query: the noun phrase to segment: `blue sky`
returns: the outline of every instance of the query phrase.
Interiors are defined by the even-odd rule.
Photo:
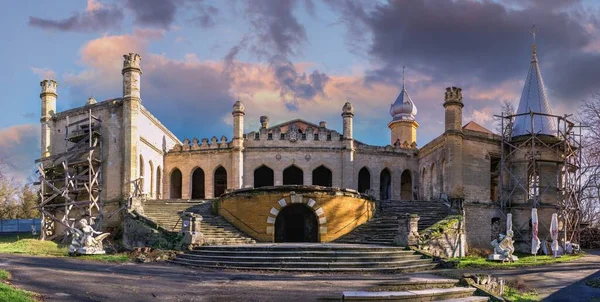
[[[355,138],[374,145],[389,145],[389,107],[401,88],[401,66],[407,65],[407,89],[418,108],[418,143],[421,147],[443,131],[443,94],[447,86],[462,86],[464,98],[464,123],[473,120],[494,130],[493,114],[497,113],[503,100],[518,102],[531,56],[531,26],[536,23],[538,51],[542,71],[554,113],[574,113],[580,101],[600,91],[600,22],[599,5],[593,1],[563,0],[493,1],[434,0],[373,1],[367,0],[255,0],[223,1],[199,0],[79,0],[45,1],[22,0],[6,2],[0,20],[4,45],[0,50],[0,88],[3,92],[0,103],[5,113],[0,121],[0,156],[12,164],[7,173],[21,179],[30,174],[34,159],[39,156],[40,80],[51,77],[59,82],[58,111],[82,105],[90,95],[99,100],[121,96],[121,54],[135,52],[142,54],[142,103],[180,138],[231,136],[230,108],[238,97],[247,105],[246,131],[257,129],[260,115],[269,115],[273,124],[296,118],[303,118],[312,122],[328,121],[330,127],[341,130],[341,107],[347,99],[355,105]]]

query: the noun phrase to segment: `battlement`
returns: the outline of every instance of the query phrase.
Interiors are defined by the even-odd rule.
[[[139,54],[133,53],[128,53],[130,54],[123,55],[124,59],[123,66],[123,70],[132,68],[137,69],[141,69],[141,57]]]
[[[462,103],[462,89],[458,87],[448,87],[446,88],[445,97],[445,102],[457,102]]]
[[[200,142],[197,138],[193,138],[191,142],[188,138],[185,138],[182,144],[175,144],[173,148],[169,150],[169,153],[182,152],[200,150],[223,149],[227,149],[231,147],[229,142],[227,141],[227,137],[222,136],[219,142],[216,136],[213,136],[210,141],[210,143],[208,138],[203,138]]]
[[[42,87],[41,92],[43,94],[49,93],[52,94],[56,94],[57,92],[57,82],[54,80],[50,79],[46,79],[40,82],[40,86]]]

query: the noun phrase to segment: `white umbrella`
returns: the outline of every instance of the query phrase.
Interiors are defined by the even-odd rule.
[[[553,252],[554,257],[556,257],[559,246],[558,241],[558,222],[557,215],[558,214],[554,213],[551,220],[550,230],[552,241],[551,248]]]
[[[507,214],[506,229],[507,234],[509,230],[512,230],[512,214],[510,213]]]
[[[537,210],[536,208],[532,208],[531,216],[532,222],[532,241],[531,254],[536,255],[540,247],[541,243],[538,237],[538,219]]]

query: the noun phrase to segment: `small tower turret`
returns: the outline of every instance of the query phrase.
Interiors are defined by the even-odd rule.
[[[403,66],[403,83],[401,91],[399,95],[391,106],[390,109],[390,114],[393,119],[388,125],[391,131],[391,145],[398,146],[404,148],[412,148],[416,146],[417,135],[416,131],[419,126],[415,119],[417,112],[417,108],[405,89],[404,70]]]
[[[233,106],[232,117],[233,115],[233,139],[242,139],[243,137],[244,118],[245,112],[245,107],[242,102],[238,100]]]
[[[464,105],[462,101],[462,89],[457,87],[448,87],[446,88],[444,104],[443,105],[445,109],[445,131],[455,131],[462,132],[462,109]]]
[[[56,112],[57,88],[57,82],[51,79],[47,79],[40,82],[41,90],[40,96],[41,102],[41,116],[40,120],[41,126],[41,158],[46,157],[51,155],[51,146],[52,118]]]
[[[341,116],[343,117],[343,138],[346,139],[353,139],[353,122],[354,110],[352,105],[350,102],[346,102],[343,107]]]
[[[232,114],[233,118],[233,134],[232,145],[233,149],[232,156],[232,180],[231,188],[238,189],[243,187],[243,180],[244,160],[243,156],[244,142],[243,135],[245,108],[242,102],[238,100],[233,106]],[[266,120],[267,124],[268,124],[268,119]]]
[[[125,98],[129,97],[136,98],[140,99],[140,78],[142,71],[140,66],[141,62],[141,55],[134,53],[130,53],[123,56],[124,58],[122,73],[123,77],[123,97]]]
[[[138,159],[139,153],[138,144],[140,140],[140,136],[138,130],[138,118],[141,106],[140,79],[142,73],[141,66],[141,58],[140,54],[130,53],[123,56],[124,59],[122,72],[123,94],[124,145],[123,178],[123,196],[129,196],[134,193],[134,189],[133,182],[139,177],[141,168]]]

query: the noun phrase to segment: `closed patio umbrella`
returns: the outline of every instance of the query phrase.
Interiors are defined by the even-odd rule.
[[[531,216],[532,226],[532,239],[531,254],[536,255],[540,247],[541,243],[538,237],[538,217],[537,210],[536,208],[532,208]]]
[[[553,252],[554,257],[556,257],[559,246],[558,241],[558,222],[557,215],[558,214],[554,213],[551,220],[550,230],[552,241],[551,248]]]

